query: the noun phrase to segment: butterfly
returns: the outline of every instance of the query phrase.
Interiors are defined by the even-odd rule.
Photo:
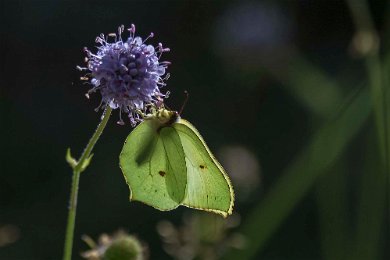
[[[234,202],[234,191],[230,180],[223,168],[211,152],[195,127],[189,122],[181,118],[178,112],[160,107],[144,117],[144,121],[137,126],[127,137],[120,155],[120,166],[130,190],[130,201],[139,201],[162,211],[172,210],[181,205],[191,208],[217,213],[225,217],[232,214]]]

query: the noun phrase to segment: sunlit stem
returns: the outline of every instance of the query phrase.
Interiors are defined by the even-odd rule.
[[[96,130],[83,152],[79,160],[73,165],[71,164],[72,169],[73,167],[73,175],[71,188],[68,217],[67,224],[65,241],[64,250],[63,260],[71,260],[72,254],[73,241],[74,233],[75,222],[77,203],[78,191],[80,176],[81,172],[85,170],[87,166],[88,166],[92,156],[91,153],[95,144],[101,135],[108,121],[111,114],[112,110],[108,105],[102,117],[102,119]],[[71,159],[70,152],[67,156],[67,160]]]

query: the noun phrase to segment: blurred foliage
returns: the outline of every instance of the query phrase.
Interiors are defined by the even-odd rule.
[[[197,212],[190,215],[184,215],[182,225],[176,228],[170,221],[162,221],[157,224],[157,229],[163,241],[163,249],[174,259],[180,260],[191,259],[220,259],[226,252],[230,248],[236,248],[243,249],[245,245],[245,239],[239,232],[231,232],[233,228],[237,227],[240,222],[240,218],[237,213],[233,215],[226,220],[219,216],[215,216],[207,213]]]
[[[146,247],[141,245],[141,243],[136,237],[129,235],[125,232],[123,230],[119,230],[111,236],[103,233],[103,234],[99,236],[98,244],[95,243],[91,237],[84,235],[83,240],[90,246],[90,250],[85,251],[80,255],[84,258],[88,260],[142,260],[146,258],[147,252]]]
[[[172,62],[168,87],[172,94],[166,103],[173,109],[178,109],[183,101],[183,91],[188,90],[191,97],[182,115],[196,126],[231,176],[238,198],[234,215],[226,220],[184,208],[169,212],[160,212],[139,203],[129,203],[127,187],[118,166],[118,157],[123,141],[131,130],[130,125],[117,126],[112,119],[96,147],[91,165],[81,178],[75,239],[75,259],[80,258],[79,253],[88,250],[80,238],[85,233],[97,238],[101,233],[124,228],[147,243],[151,259],[390,259],[390,227],[390,137],[389,85],[390,80],[390,4],[388,0],[369,1],[315,0],[289,1],[83,1],[5,1],[1,2],[0,45],[2,50],[0,86],[0,134],[1,138],[0,167],[0,259],[59,259],[62,253],[71,175],[64,159],[66,147],[72,147],[72,152],[81,151],[101,117],[92,110],[99,103],[99,96],[86,100],[84,95],[88,88],[81,84],[75,66],[83,62],[82,46],[93,48],[96,34],[109,32],[118,25],[136,23],[139,34],[145,36],[152,30],[158,39],[173,50],[164,58]]]

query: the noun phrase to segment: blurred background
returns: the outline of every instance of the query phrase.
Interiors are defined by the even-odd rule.
[[[172,92],[166,104],[173,109],[179,109],[183,102],[185,89],[191,94],[182,116],[195,125],[231,176],[237,199],[233,216],[227,219],[181,207],[171,212],[161,212],[140,203],[128,201],[129,191],[118,165],[118,157],[125,139],[131,130],[130,124],[120,126],[116,124],[118,116],[115,112],[95,149],[92,163],[81,177],[74,247],[74,259],[81,259],[80,253],[91,249],[81,238],[84,233],[96,241],[102,233],[112,234],[121,229],[138,237],[150,259],[390,259],[389,168],[390,136],[389,74],[390,68],[390,0],[363,1],[309,0],[287,1],[22,1],[2,0],[0,4],[1,51],[0,106],[0,259],[60,259],[62,254],[72,171],[65,161],[65,150],[71,146],[74,157],[79,155],[99,122],[101,113],[93,110],[101,101],[98,93],[87,100],[84,95],[89,88],[79,80],[81,73],[74,68],[83,64],[83,46],[93,50],[95,37],[101,33],[115,32],[118,25],[136,23],[138,36],[145,37],[154,31],[155,37],[148,42],[154,45],[161,42],[172,50],[162,58],[172,62],[167,88]]]

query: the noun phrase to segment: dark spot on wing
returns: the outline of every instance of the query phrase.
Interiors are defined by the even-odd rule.
[[[166,173],[167,172],[161,171],[158,172],[160,176],[164,177]]]
[[[155,193],[157,193],[157,189],[155,189]]]
[[[204,165],[200,165],[198,166],[202,169],[205,169],[207,167]]]

